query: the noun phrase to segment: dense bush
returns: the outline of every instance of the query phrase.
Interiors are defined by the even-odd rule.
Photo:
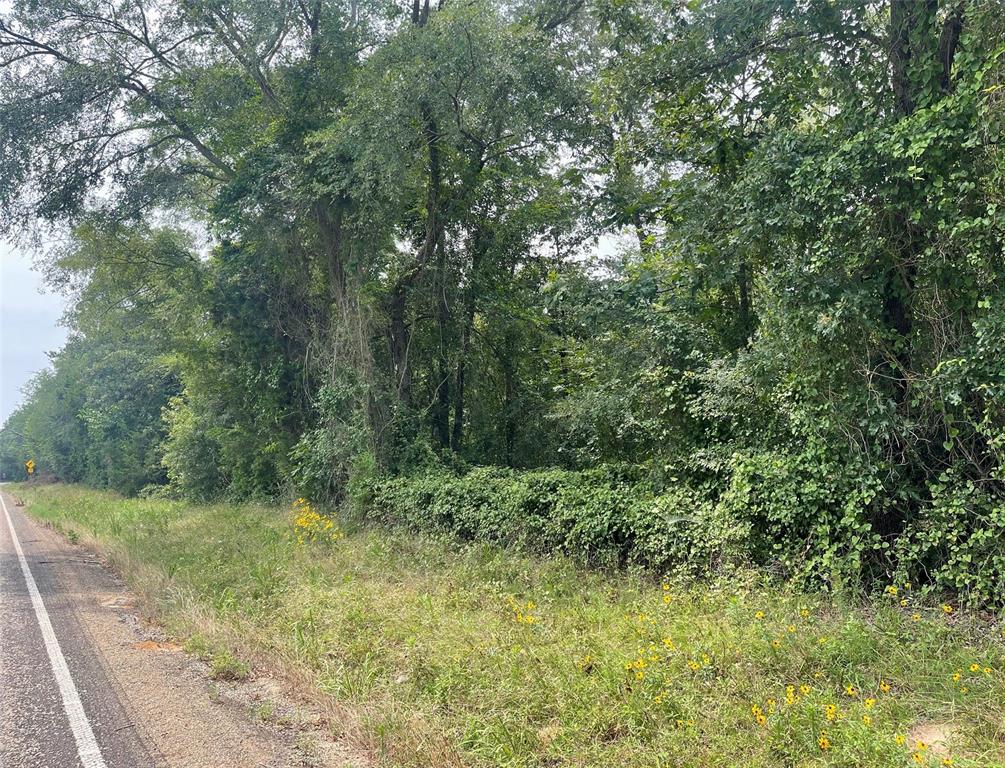
[[[593,564],[613,566],[638,566],[661,570],[672,569],[699,573],[730,562],[745,551],[746,526],[717,517],[717,509],[697,491],[677,487],[660,493],[638,470],[606,467],[582,471],[552,469],[523,471],[484,467],[460,475],[438,470],[382,481],[375,486],[368,510],[381,520],[419,530],[448,532],[462,539],[516,545],[541,553],[561,552]]]
[[[912,582],[924,592],[950,593],[973,605],[999,605],[1005,592],[1005,507],[972,483],[955,483],[948,475],[932,489],[932,497],[905,533],[894,537],[881,535],[881,519],[890,513],[878,473],[856,465],[841,466],[818,447],[795,454],[779,453],[734,457],[726,490],[715,499],[708,491],[680,483],[660,489],[638,469],[604,467],[581,471],[553,469],[521,471],[485,466],[461,473],[438,468],[369,484],[363,509],[367,518],[426,532],[450,534],[461,539],[516,546],[538,553],[562,553],[592,565],[643,568],[650,571],[696,577],[742,564],[762,566],[783,578],[794,578],[807,586],[842,587]]]

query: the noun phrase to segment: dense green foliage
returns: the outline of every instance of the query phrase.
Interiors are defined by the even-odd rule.
[[[74,294],[73,340],[0,436],[5,469],[34,454],[47,474],[134,491],[148,485],[196,498],[269,496],[292,488],[332,503],[355,500],[389,518],[478,538],[512,540],[603,561],[698,569],[744,557],[818,584],[899,576],[990,603],[1005,595],[1005,498],[1002,482],[1005,298],[1003,10],[998,0],[626,0],[528,0],[393,4],[243,0],[19,1],[0,21],[0,198],[9,230],[65,231],[68,245],[42,255],[52,281]]]

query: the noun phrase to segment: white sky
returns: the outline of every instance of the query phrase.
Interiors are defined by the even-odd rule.
[[[57,324],[64,310],[63,297],[49,293],[42,293],[42,277],[31,270],[31,258],[0,239],[0,423],[4,422],[22,400],[21,390],[34,373],[48,366],[49,362],[46,352],[59,350],[66,339],[66,329]]]

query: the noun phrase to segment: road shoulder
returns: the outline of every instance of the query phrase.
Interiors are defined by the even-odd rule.
[[[164,639],[157,627],[141,620],[136,611],[136,600],[122,582],[90,551],[31,519],[9,494],[4,495],[16,529],[40,587],[44,582],[47,603],[52,602],[53,623],[81,692],[86,710],[100,712],[95,728],[99,743],[112,743],[121,729],[133,729],[135,739],[144,745],[154,764],[174,768],[284,768],[288,766],[339,765],[321,757],[311,757],[304,735],[252,719],[252,704],[267,690],[278,698],[277,687],[261,676],[247,685],[216,683],[210,679],[206,666]]]

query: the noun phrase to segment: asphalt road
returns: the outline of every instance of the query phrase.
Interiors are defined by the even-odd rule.
[[[221,699],[220,686],[208,680],[204,666],[184,654],[177,645],[156,641],[156,629],[141,622],[122,583],[88,551],[26,517],[9,494],[0,493],[0,768],[281,768],[303,764],[298,753],[273,730],[251,719],[247,702]]]
[[[100,768],[154,766],[162,763],[136,732],[112,679],[77,613],[76,602],[87,597],[80,589],[66,590],[60,572],[70,558],[87,563],[87,557],[75,552],[57,551],[21,513],[9,498],[4,496],[0,517],[0,767],[5,768]],[[88,566],[100,568],[93,560]]]

